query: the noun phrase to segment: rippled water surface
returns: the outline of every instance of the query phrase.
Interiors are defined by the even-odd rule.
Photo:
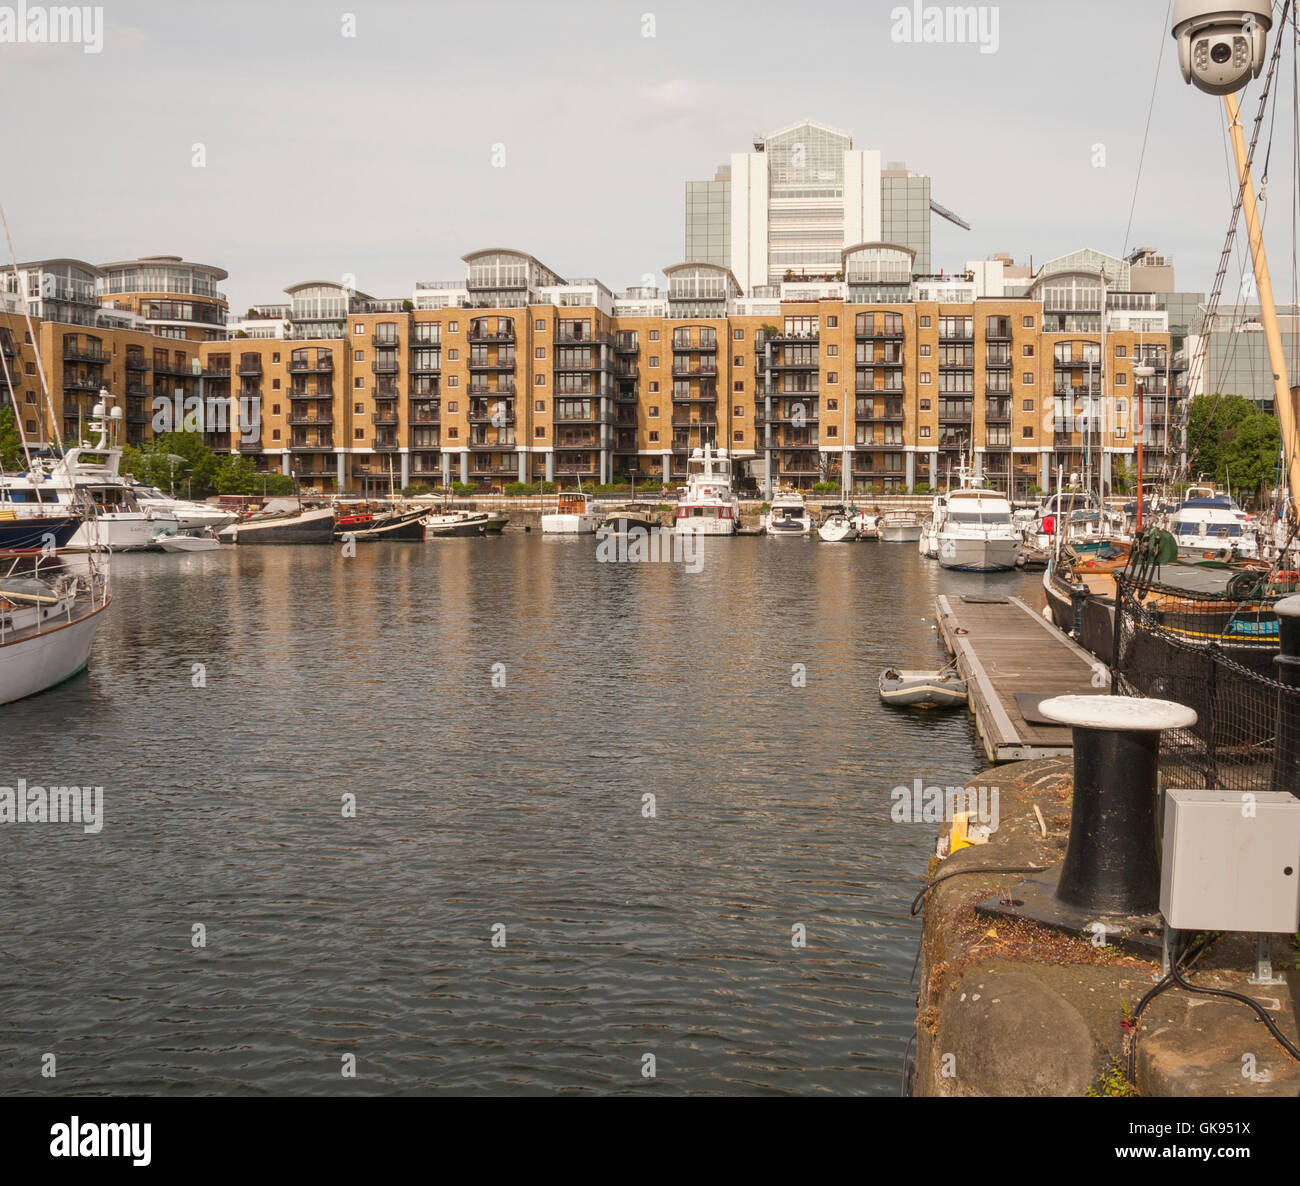
[[[1033,577],[946,574],[908,546],[751,539],[706,541],[702,572],[671,565],[597,564],[594,541],[524,536],[373,546],[346,560],[337,548],[226,549],[204,555],[115,557],[115,599],[85,675],[41,697],[0,709],[4,783],[103,785],[107,820],[98,836],[71,825],[0,826],[5,905],[0,933],[0,1093],[330,1093],[344,1092],[895,1093],[915,1007],[909,979],[919,930],[908,914],[935,828],[891,823],[889,790],[914,778],[953,781],[981,768],[968,715],[903,716],[879,705],[874,681],[884,665],[941,663],[931,612],[936,592],[1033,592]],[[56,1054],[57,1079],[40,1077],[44,1053]],[[357,1079],[339,1075],[346,1054],[356,1055]],[[656,1078],[643,1078],[643,1055],[654,1054]],[[341,814],[347,794],[356,795],[356,819]]]

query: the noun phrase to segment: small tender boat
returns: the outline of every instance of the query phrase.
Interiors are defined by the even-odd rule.
[[[858,529],[854,517],[845,506],[840,505],[826,508],[826,517],[818,529],[818,535],[825,542],[852,542],[858,538]]]
[[[954,668],[949,667],[937,672],[913,671],[890,668],[880,674],[879,681],[880,696],[885,703],[900,707],[935,708],[952,707],[967,703],[967,687]]]
[[[211,531],[202,531],[193,533],[162,534],[156,537],[155,543],[164,551],[173,553],[207,551],[220,549],[221,543]]]

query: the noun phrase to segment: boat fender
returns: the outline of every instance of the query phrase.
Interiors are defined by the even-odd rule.
[[[1055,624],[1052,608],[1049,604],[1043,606],[1042,615],[1045,620],[1052,624]]]

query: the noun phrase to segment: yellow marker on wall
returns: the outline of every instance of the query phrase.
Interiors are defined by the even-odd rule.
[[[953,823],[950,837],[949,854],[953,854],[967,847],[973,846],[972,842],[968,837],[968,828],[969,812],[959,812],[954,814]]]

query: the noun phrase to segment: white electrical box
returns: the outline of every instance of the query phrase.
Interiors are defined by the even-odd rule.
[[[1165,796],[1160,910],[1170,927],[1182,931],[1229,931],[1253,933],[1293,933],[1300,929],[1300,800],[1285,792],[1168,789]]]

